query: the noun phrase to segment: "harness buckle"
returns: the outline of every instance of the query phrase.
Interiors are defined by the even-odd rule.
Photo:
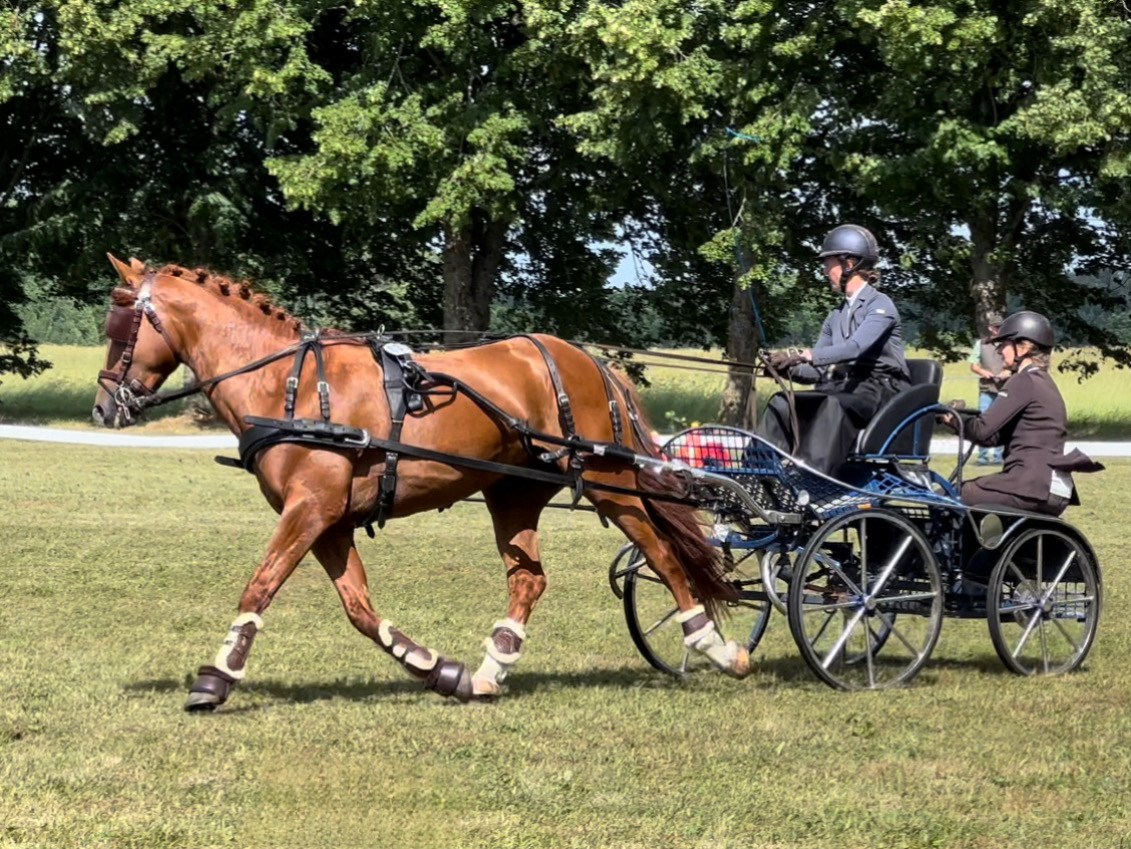
[[[371,437],[368,428],[361,428],[361,432],[356,436],[348,434],[344,435],[342,439],[342,444],[363,448],[368,447]]]

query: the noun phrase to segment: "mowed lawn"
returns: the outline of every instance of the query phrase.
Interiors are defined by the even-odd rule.
[[[735,847],[1116,847],[1131,830],[1131,651],[1129,545],[1125,533],[1131,462],[1114,460],[1106,473],[1079,477],[1084,503],[1067,514],[1093,539],[1104,569],[1106,603],[1095,648],[1082,672],[1054,679],[1022,679],[1005,672],[980,621],[947,621],[933,658],[911,687],[891,692],[839,693],[817,682],[798,657],[783,618],[773,620],[751,677],[739,682],[709,672],[678,682],[653,671],[636,653],[605,575],[621,538],[588,514],[548,510],[542,532],[550,587],[530,626],[525,655],[497,705],[459,705],[424,691],[350,627],[320,566],[305,561],[270,608],[252,654],[249,678],[217,714],[188,716],[180,708],[195,667],[210,662],[234,614],[236,601],[272,530],[273,518],[250,475],[214,464],[206,451],[95,448],[0,441],[4,505],[0,523],[0,847],[328,847]],[[451,510],[392,522],[373,540],[357,535],[378,609],[411,635],[470,663],[478,663],[483,638],[505,610],[505,581],[482,505],[460,504]]]

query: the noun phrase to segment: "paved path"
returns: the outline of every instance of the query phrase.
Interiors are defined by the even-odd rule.
[[[47,442],[123,447],[176,448],[200,448],[204,449],[233,448],[237,446],[237,439],[230,433],[219,433],[204,435],[147,435],[111,430],[89,430],[0,425],[0,438]]]
[[[7,438],[34,441],[125,447],[222,449],[237,447],[237,439],[231,433],[219,433],[204,435],[146,435],[120,431],[45,428],[41,427],[0,425],[0,438]],[[1077,446],[1091,457],[1131,457],[1131,442],[1069,441],[1066,452]],[[957,450],[957,438],[934,438],[932,445],[932,454],[955,454]]]

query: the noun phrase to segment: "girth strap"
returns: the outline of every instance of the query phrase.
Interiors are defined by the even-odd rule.
[[[414,371],[419,372],[420,368],[411,359],[412,350],[402,343],[389,343],[378,347],[379,356],[384,377],[384,386],[389,407],[391,423],[389,435],[389,443],[400,444],[400,436],[405,416],[409,410],[416,411],[422,408],[423,401],[417,392],[405,393],[409,387],[406,372]],[[371,537],[375,536],[372,526],[374,522],[381,529],[391,514],[395,500],[397,468],[400,452],[395,450],[387,450],[385,464],[380,484],[378,497],[373,511],[363,524]]]

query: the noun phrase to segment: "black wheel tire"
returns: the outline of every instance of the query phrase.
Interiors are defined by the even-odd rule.
[[[860,509],[835,517],[818,528],[795,563],[787,600],[790,630],[806,663],[827,685],[843,690],[880,689],[897,686],[911,680],[927,661],[938,640],[944,611],[944,593],[940,571],[929,541],[913,521],[893,510]]]
[[[987,619],[994,648],[1007,668],[1018,675],[1057,674],[1076,670],[1087,656],[1094,641],[1102,605],[1102,586],[1099,570],[1087,548],[1076,535],[1055,527],[1034,527],[1023,532],[1007,546],[991,573],[987,599]]]

